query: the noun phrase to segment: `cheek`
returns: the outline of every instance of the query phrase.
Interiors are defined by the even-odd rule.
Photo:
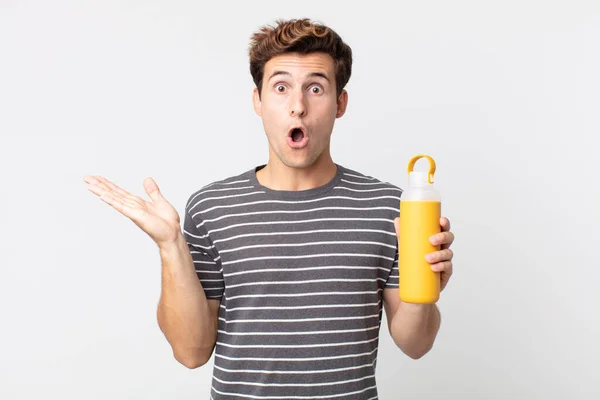
[[[316,117],[316,121],[325,124],[329,125],[335,120],[337,112],[337,103],[328,102],[325,104],[319,104],[318,106],[321,111]]]
[[[282,118],[282,111],[285,105],[282,101],[274,101],[270,99],[267,101],[263,102],[262,107],[262,113],[265,120],[271,121],[275,121]]]
[[[335,98],[331,97],[325,100],[324,98],[324,104],[322,104],[322,109],[326,110],[325,115],[326,113],[328,117],[333,116],[334,119],[337,112],[337,102]]]
[[[265,132],[267,136],[271,139],[273,139],[281,136],[281,131],[286,128],[287,123],[285,119],[285,114],[282,114],[281,105],[275,104],[272,102],[265,102],[262,106],[262,121]]]

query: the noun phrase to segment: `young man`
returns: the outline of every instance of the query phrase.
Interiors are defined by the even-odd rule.
[[[306,20],[279,21],[275,27],[264,27],[253,36],[250,51],[250,70],[256,85],[253,96],[254,110],[261,117],[269,144],[269,162],[227,179],[217,181],[193,193],[186,204],[183,234],[178,213],[164,198],[152,178],[143,182],[151,203],[136,197],[101,177],[86,177],[90,190],[139,225],[159,246],[162,262],[162,293],[158,311],[158,322],[178,361],[191,369],[205,364],[215,352],[211,399],[247,398],[260,399],[377,399],[375,372],[382,309],[386,311],[389,331],[396,345],[411,358],[420,358],[431,349],[439,328],[440,316],[436,306],[402,303],[398,295],[398,218],[401,189],[335,163],[330,155],[330,140],[335,120],[344,114],[349,97],[344,88],[351,74],[352,51],[333,30]],[[430,239],[442,249],[430,255],[431,269],[441,272],[441,288],[445,287],[452,272],[452,252],[449,248],[454,238],[447,218],[440,219],[442,233]]]

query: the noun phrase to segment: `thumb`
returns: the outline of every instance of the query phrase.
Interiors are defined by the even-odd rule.
[[[399,225],[399,221],[400,221],[399,217],[396,217],[393,222],[394,224],[395,229],[396,233],[396,236],[399,237],[399,229],[400,231]]]
[[[150,177],[146,177],[143,184],[146,192],[152,201],[155,202],[161,198],[162,198],[162,195],[158,186],[154,180]]]

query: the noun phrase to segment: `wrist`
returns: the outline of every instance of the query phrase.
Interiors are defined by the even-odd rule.
[[[179,231],[175,238],[171,240],[159,243],[157,242],[161,256],[173,257],[174,255],[178,254],[183,250],[189,251],[187,243],[182,233]]]
[[[419,314],[428,313],[432,311],[435,306],[435,304],[426,304],[414,303],[404,302],[402,300],[399,309],[401,308],[406,312],[413,314]]]

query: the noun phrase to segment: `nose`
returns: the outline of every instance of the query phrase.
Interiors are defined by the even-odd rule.
[[[303,93],[299,93],[294,95],[290,98],[289,109],[290,107],[290,115],[294,117],[301,117],[305,116],[306,112],[306,108],[305,99]]]

